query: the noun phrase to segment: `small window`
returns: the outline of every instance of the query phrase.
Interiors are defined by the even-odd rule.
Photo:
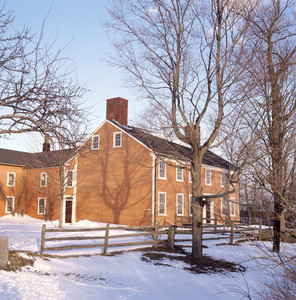
[[[227,176],[225,172],[221,171],[221,187],[224,187],[226,184],[227,180]]]
[[[157,176],[161,179],[166,179],[166,163],[164,161],[160,161],[159,164],[159,176]]]
[[[192,181],[192,174],[193,173],[189,172],[189,183],[192,183],[193,179]]]
[[[189,210],[189,216],[192,216],[192,205],[193,197],[190,193],[189,198],[189,206],[188,204]]]
[[[15,184],[15,180],[16,174],[13,172],[8,172],[7,177],[7,186],[13,186],[14,188]]]
[[[177,215],[179,216],[183,216],[184,214],[184,207],[183,198],[183,194],[177,194]]]
[[[224,216],[228,215],[227,214],[227,200],[224,198],[222,198],[221,201],[221,214]]]
[[[210,169],[206,169],[205,172],[205,184],[207,185],[211,185],[211,170]]]
[[[46,187],[47,185],[47,173],[41,173],[40,178],[40,187]]]
[[[44,215],[46,211],[46,198],[38,198],[38,209],[37,214],[42,215]]]
[[[73,182],[74,176],[73,178],[74,173],[73,175],[73,170],[68,170],[67,173],[67,187],[73,187]]]
[[[176,177],[177,181],[183,181],[183,171],[182,167],[178,166],[180,167],[177,167],[176,172]]]
[[[118,132],[114,133],[114,139],[113,146],[114,148],[119,147],[123,146],[122,145],[122,134],[121,132]]]
[[[96,135],[92,136],[92,141],[91,148],[92,150],[96,150],[99,149],[99,135]]]
[[[230,208],[231,216],[235,216],[235,199],[231,198],[230,201]]]
[[[5,212],[8,213],[12,213],[14,209],[14,197],[12,196],[7,196],[6,199],[6,203]]]
[[[159,192],[158,197],[158,215],[166,215],[166,193],[162,192]]]

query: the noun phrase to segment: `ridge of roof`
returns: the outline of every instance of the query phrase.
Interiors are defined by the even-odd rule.
[[[3,164],[17,166],[32,168],[40,168],[57,166],[65,162],[71,158],[71,156],[75,153],[75,149],[67,149],[32,153],[8,149],[0,148],[0,164]]]
[[[113,120],[110,121],[142,143],[159,155],[173,157],[177,159],[184,160],[191,160],[192,154],[191,147],[180,143],[176,143],[176,141],[162,138],[146,130],[131,126],[125,126]],[[203,158],[202,163],[206,165],[229,169],[230,163],[218,155],[209,150],[207,150]]]

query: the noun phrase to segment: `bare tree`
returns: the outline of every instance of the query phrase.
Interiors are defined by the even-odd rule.
[[[19,31],[15,30],[13,25],[14,19],[13,11],[6,11],[5,7],[5,1],[0,1],[0,137],[10,134],[35,131],[43,133],[50,133],[59,137],[63,136],[65,132],[69,132],[69,128],[83,117],[83,113],[80,107],[81,99],[86,89],[78,85],[71,77],[74,70],[69,64],[67,60],[62,58],[60,50],[54,51],[55,43],[46,45],[43,40],[43,26],[39,35],[32,34],[29,29],[25,27]]]
[[[260,7],[255,12],[250,27],[256,49],[256,54],[252,63],[248,67],[248,86],[247,97],[252,108],[252,114],[248,114],[249,124],[253,131],[257,131],[260,127],[260,143],[254,156],[253,171],[257,173],[258,182],[271,192],[274,205],[274,233],[273,250],[279,252],[281,235],[281,218],[286,208],[290,206],[287,191],[293,189],[291,180],[295,172],[295,166],[292,162],[295,154],[295,138],[296,86],[295,82],[296,60],[296,23],[294,11],[294,2],[290,0],[273,0],[262,2]]]
[[[153,119],[154,123],[171,130],[178,139],[191,146],[191,153],[189,157],[193,183],[193,244],[192,253],[194,257],[202,257],[202,210],[204,206],[215,198],[224,196],[231,192],[237,179],[237,172],[230,173],[230,181],[220,192],[214,195],[204,195],[201,183],[201,169],[203,156],[207,150],[219,146],[220,142],[215,143],[223,119],[229,115],[234,108],[235,102],[242,97],[234,92],[233,87],[240,79],[250,58],[246,59],[245,53],[248,49],[249,39],[245,34],[249,24],[248,15],[252,8],[251,3],[231,0],[194,1],[186,0],[174,0],[162,1],[154,0],[134,1],[122,0],[113,2],[109,9],[111,20],[105,26],[114,33],[112,42],[115,48],[117,56],[111,59],[114,64],[123,68],[129,75],[126,82],[131,86],[138,88],[144,99],[150,100],[150,105],[156,108],[157,115],[161,120]]]

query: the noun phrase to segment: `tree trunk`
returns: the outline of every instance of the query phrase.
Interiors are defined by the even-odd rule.
[[[195,201],[194,202],[192,206],[193,211],[192,222],[192,256],[195,258],[200,258],[203,256],[202,249],[202,219],[203,208],[202,206],[199,202]]]

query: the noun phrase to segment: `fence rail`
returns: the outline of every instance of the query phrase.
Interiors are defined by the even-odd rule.
[[[168,248],[172,249],[177,245],[183,247],[189,247],[189,245],[179,243],[185,243],[192,242],[192,229],[188,226],[180,226],[176,225],[168,227],[157,224],[154,226],[142,226],[126,227],[120,226],[112,227],[108,224],[103,228],[66,229],[47,229],[46,225],[42,225],[40,254],[44,257],[44,251],[54,251],[100,247],[103,248],[103,254],[107,256],[109,248],[118,247],[140,246],[145,245],[152,245],[155,249],[160,244],[166,243]],[[215,222],[211,224],[207,223],[203,224],[203,241],[214,240],[229,240],[229,244],[231,245],[238,241],[249,239],[261,239],[261,224],[255,229],[246,224],[236,224],[233,222],[226,224],[218,224]],[[46,233],[70,233],[68,234],[78,233],[78,235],[72,236],[55,236],[47,237]],[[88,241],[91,239],[94,243],[80,244],[74,244],[74,241]],[[117,239],[123,239],[142,238],[143,239],[122,242]],[[64,245],[61,243],[73,241],[73,244]],[[123,234],[114,233],[115,230],[122,230]],[[57,242],[59,245],[47,245],[51,242]],[[90,232],[97,232],[97,234],[85,235]],[[180,235],[190,235],[190,237],[180,237]],[[151,236],[151,239],[147,239],[147,236]]]
[[[44,257],[44,251],[54,251],[75,249],[92,248],[100,247],[103,248],[103,254],[106,255],[108,254],[108,248],[115,247],[122,247],[142,245],[151,245],[156,249],[160,243],[166,242],[166,239],[162,241],[159,237],[160,235],[167,234],[167,230],[157,224],[154,226],[146,226],[124,227],[120,226],[116,227],[111,227],[108,223],[105,228],[97,228],[75,229],[48,229],[44,223],[41,232],[41,240],[40,255]],[[102,235],[93,235],[89,236],[81,235],[78,236],[46,237],[46,233],[86,233],[91,231],[96,232],[102,232]],[[51,246],[45,245],[49,242],[81,241],[85,240],[102,240],[101,243],[84,244],[80,244],[60,245]],[[125,238],[142,237],[146,237],[151,235],[152,239],[136,240],[138,241],[120,242],[116,241],[112,242],[112,240],[116,239]],[[135,233],[117,234],[112,234],[110,233],[115,230],[119,230],[130,231],[136,230],[139,231]]]

